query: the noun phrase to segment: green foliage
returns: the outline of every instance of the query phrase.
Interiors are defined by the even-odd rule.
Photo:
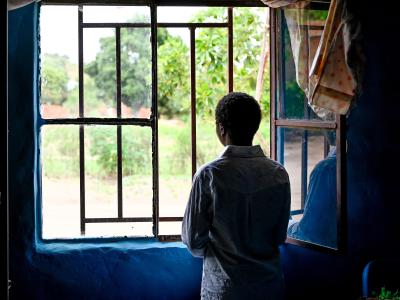
[[[42,128],[42,140],[41,138],[42,146],[42,160],[44,164],[44,175],[48,177],[66,177],[77,176],[79,173],[79,139],[77,127],[61,126],[46,126]]]
[[[122,129],[122,162],[123,168],[122,172],[123,176],[141,174],[151,174],[151,138],[150,129],[144,130],[140,127],[127,127]],[[96,164],[92,170],[96,175],[100,174],[105,177],[110,176],[115,176],[117,172],[117,129],[113,127],[95,127],[89,128],[84,132],[88,134],[88,145],[91,157],[89,159],[95,160]]]
[[[290,82],[286,82],[285,97],[285,101],[284,105],[285,111],[285,117],[287,118],[302,119],[304,115],[304,106],[305,96],[303,91],[301,90],[296,81],[288,81]]]
[[[57,54],[44,54],[42,64],[42,88],[41,95],[42,103],[52,104],[56,104],[60,105],[67,99],[68,87],[68,75],[67,70],[69,62],[67,56],[61,56]]]
[[[150,32],[150,28],[125,28],[121,30],[121,99],[123,103],[132,107],[136,112],[141,106],[150,107],[151,83],[151,55]],[[95,79],[95,83],[97,87],[97,97],[103,102],[110,105],[115,102],[116,94],[116,68],[115,45],[115,36],[105,37],[100,39],[100,50],[96,57],[96,59],[85,66],[85,72]],[[145,21],[143,16],[137,15],[131,20],[135,22]]]
[[[97,99],[96,93],[97,89],[93,78],[86,74],[84,74],[84,92],[85,114],[89,115],[103,103]],[[75,86],[68,94],[67,98],[65,102],[63,102],[63,107],[67,108],[71,113],[71,115],[77,116],[78,112],[79,90],[78,86]]]
[[[197,91],[197,107],[198,113],[204,116],[212,116],[215,108],[216,103],[227,91],[227,33],[226,29],[218,28],[200,30],[196,37],[196,57],[198,82]],[[254,95],[256,87],[256,82],[262,45],[262,31],[263,25],[260,16],[256,10],[249,8],[238,8],[234,10],[233,24],[234,22],[234,89]],[[209,8],[194,16],[192,21],[197,22],[220,22],[226,19],[226,8]],[[267,71],[264,78],[264,91],[261,101],[261,105],[264,115],[269,113],[269,77]]]
[[[382,287],[378,296],[377,295],[377,299],[382,300],[400,300],[400,294],[399,290],[395,290],[397,291],[395,292],[388,290],[384,287]],[[375,294],[372,296],[376,296],[376,293],[372,293]]]
[[[325,21],[326,19],[328,14],[328,10],[303,10],[303,15],[306,20],[319,21]]]
[[[167,116],[169,118],[176,116],[180,116],[188,114],[190,106],[189,79],[190,79],[189,68],[189,50],[180,37],[171,36],[164,28],[160,28],[158,34],[159,44],[158,51],[158,102],[159,114]]]
[[[187,119],[189,114],[190,100],[189,48],[180,37],[173,36],[164,28],[158,28],[158,106],[160,115],[165,118],[174,118],[177,122],[159,122],[160,173],[164,176],[191,176],[191,164],[190,124]],[[198,166],[215,158],[222,148],[215,134],[215,126],[213,118],[216,103],[227,91],[227,28],[205,28],[196,30],[197,106],[197,154]],[[150,32],[148,28],[121,29],[121,59],[122,101],[137,111],[141,106],[150,107],[151,77],[151,57]],[[263,24],[259,14],[249,8],[236,8],[234,12],[234,87],[236,91],[242,91],[254,95],[261,51],[262,33]],[[85,65],[85,113],[89,114],[103,103],[110,107],[115,107],[115,37],[105,37],[100,40],[100,51],[97,55],[96,60]],[[72,176],[79,176],[79,142],[77,126],[45,126],[46,132],[43,142],[44,160],[46,162],[45,175],[49,177]],[[85,131],[85,172],[90,176],[115,177],[117,170],[117,127],[101,126],[94,127],[86,126]],[[151,175],[151,129],[132,126],[127,126],[122,129],[122,160],[124,176]],[[68,64],[66,58],[53,57],[46,68],[57,68],[57,72],[44,72],[48,81],[43,87],[44,92],[51,91],[51,98],[42,93],[42,99],[52,98],[51,103],[61,104],[76,114],[78,106],[78,88],[66,91],[68,79],[77,80],[67,74],[77,67]],[[221,22],[226,20],[226,9],[210,8],[200,12],[193,18],[192,22]],[[261,102],[264,115],[269,112],[269,77],[266,71],[263,95]],[[59,82],[58,89],[50,87],[49,82]],[[63,95],[61,99],[54,100],[55,95]],[[140,21],[142,17],[136,15],[135,19]]]

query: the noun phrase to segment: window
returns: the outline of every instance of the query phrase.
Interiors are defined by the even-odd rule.
[[[271,157],[284,165],[290,176],[292,198],[291,217],[288,230],[288,242],[296,244],[334,252],[343,250],[345,237],[345,116],[329,114],[321,117],[317,115],[309,105],[303,92],[299,87],[290,40],[288,26],[285,19],[285,14],[290,12],[290,8],[271,10],[271,28],[277,28],[271,32],[271,89],[272,93],[271,108]],[[300,24],[308,33],[308,46],[307,53],[309,57],[313,57],[323,29],[327,6],[307,6],[305,13],[309,16]]]
[[[218,145],[210,107],[228,91],[232,91],[235,83],[241,90],[254,94],[263,35],[263,24],[266,8],[214,8],[205,14],[206,9],[193,7],[189,9],[151,6],[119,6],[53,5],[47,0],[41,8],[41,118],[42,202],[42,235],[43,239],[93,237],[156,237],[162,240],[177,238],[180,234],[181,222],[190,188],[192,175],[200,165],[216,157],[222,146]],[[269,121],[264,119],[258,138],[268,154]],[[190,20],[167,18],[168,14],[180,12],[184,13],[197,10],[198,14]],[[269,108],[269,96],[266,91],[261,100],[267,112]],[[234,20],[243,19],[249,26],[236,26]],[[265,76],[265,90],[268,90],[269,77]]]

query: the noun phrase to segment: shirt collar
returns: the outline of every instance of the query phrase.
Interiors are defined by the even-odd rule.
[[[227,145],[224,149],[220,155],[220,157],[265,157],[265,155],[262,149],[259,145],[251,146],[243,146]]]

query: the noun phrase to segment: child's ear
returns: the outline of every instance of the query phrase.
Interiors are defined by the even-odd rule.
[[[219,132],[220,130],[221,135],[225,135],[226,132],[224,126],[222,124],[218,124]]]

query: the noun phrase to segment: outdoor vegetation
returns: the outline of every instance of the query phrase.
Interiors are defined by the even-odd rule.
[[[173,35],[165,28],[158,28],[158,98],[159,130],[160,215],[181,216],[187,199],[191,180],[190,81],[189,45],[179,36]],[[227,28],[206,28],[196,30],[196,64],[197,166],[215,158],[222,149],[215,135],[214,109],[217,102],[227,91]],[[151,57],[150,32],[149,28],[121,28],[121,83],[122,117],[132,117],[149,118],[151,110]],[[241,8],[234,10],[234,89],[255,95],[266,16],[256,9]],[[42,128],[42,151],[44,200],[52,198],[51,183],[66,179],[79,187],[79,125],[47,125]],[[68,57],[56,54],[42,53],[42,78],[41,101],[43,118],[78,117],[78,66],[70,61]],[[84,85],[85,117],[116,117],[115,36],[106,36],[100,39],[100,49],[93,60],[84,64]],[[117,126],[85,126],[85,172],[87,179],[97,183],[98,203],[116,201],[115,189],[109,188],[116,185],[117,159]],[[151,129],[135,126],[125,126],[122,130],[122,156],[124,191],[129,191],[131,198],[146,202],[151,207],[152,180],[151,149]],[[269,74],[266,70],[263,81],[262,95],[259,100],[264,115],[257,141],[267,153],[269,146]],[[192,17],[193,22],[219,22],[226,19],[226,8],[209,8],[199,12]],[[131,21],[142,21],[142,16],[133,15]],[[164,209],[165,203],[169,203],[172,210]]]

